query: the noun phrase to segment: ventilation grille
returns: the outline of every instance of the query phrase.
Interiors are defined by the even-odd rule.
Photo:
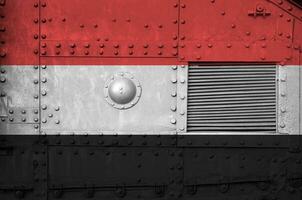
[[[200,131],[259,131],[274,132],[276,129],[276,66],[189,66],[188,77],[188,102],[187,129],[189,132]]]

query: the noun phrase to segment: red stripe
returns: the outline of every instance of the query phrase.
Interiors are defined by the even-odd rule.
[[[1,64],[101,64],[105,65],[120,64],[148,64],[152,65],[173,64],[185,64],[196,61],[201,62],[246,62],[259,63],[266,62],[290,65],[301,65],[302,17],[302,9],[286,1],[281,4],[274,0],[258,2],[248,0],[216,1],[184,0],[150,0],[146,1],[136,0],[89,0],[85,1],[77,0],[42,0],[39,5],[37,0],[11,0],[2,2],[0,6],[0,30],[1,44],[0,57]]]

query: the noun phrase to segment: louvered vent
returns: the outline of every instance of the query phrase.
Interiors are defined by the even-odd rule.
[[[188,132],[201,131],[258,131],[275,132],[276,128],[276,66],[189,66],[188,77],[188,99],[187,128]]]

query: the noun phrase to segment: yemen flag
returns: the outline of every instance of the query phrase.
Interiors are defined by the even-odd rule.
[[[300,0],[85,0],[0,0],[0,199],[7,200],[17,199],[44,200],[60,199],[65,200],[99,199],[112,200],[122,199],[129,200],[195,200],[199,199],[210,200],[285,200],[302,198],[302,151],[300,133],[302,129],[302,49],[302,6]]]

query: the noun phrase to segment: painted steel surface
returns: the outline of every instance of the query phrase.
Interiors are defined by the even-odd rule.
[[[192,0],[151,0],[147,2],[138,0],[121,0],[105,1],[89,0],[84,2],[67,0],[58,1],[48,0],[30,0],[23,2],[16,0],[4,1],[1,5],[1,64],[8,64],[94,64],[185,64],[191,61],[210,62],[270,62],[291,65],[300,63],[302,26],[301,9],[296,5],[284,0],[257,1],[243,0],[225,0],[221,1],[209,0],[202,1]]]
[[[302,82],[302,55],[301,51],[302,33],[302,12],[300,4],[285,0],[149,0],[145,1],[139,0],[0,0],[0,199],[35,199],[39,200],[56,199],[186,199],[247,199],[301,199],[302,193],[302,150],[300,133],[302,128],[301,106]],[[240,87],[240,83],[229,81],[233,76],[245,83],[244,88],[248,92],[248,82],[254,75],[253,81],[268,78],[271,85],[257,85],[257,91],[268,91],[270,104],[269,112],[270,132],[253,130],[201,131],[201,124],[210,120],[198,121],[198,131],[192,131],[192,111],[192,82],[191,69],[195,67],[200,72],[212,66],[231,69],[226,73],[210,71],[206,79],[197,74],[197,83],[208,81],[206,90],[217,98],[204,102],[195,102],[195,106],[213,109],[217,103],[230,107],[242,106],[243,98],[258,107],[263,99],[249,99],[248,95],[239,97],[242,99],[218,100],[217,91],[218,80],[229,83],[218,87]],[[111,94],[110,84],[114,83],[113,77],[128,78],[136,87],[129,87],[129,81],[119,83],[117,89]],[[267,65],[275,67],[273,72],[255,75],[255,69],[264,70]],[[253,121],[249,115],[248,125],[262,129],[258,119]],[[248,76],[237,71],[238,64],[250,70]],[[196,92],[198,98],[204,97],[206,91]],[[232,120],[232,126],[245,118]],[[263,108],[259,116],[265,116]],[[223,117],[219,109],[219,118]]]

